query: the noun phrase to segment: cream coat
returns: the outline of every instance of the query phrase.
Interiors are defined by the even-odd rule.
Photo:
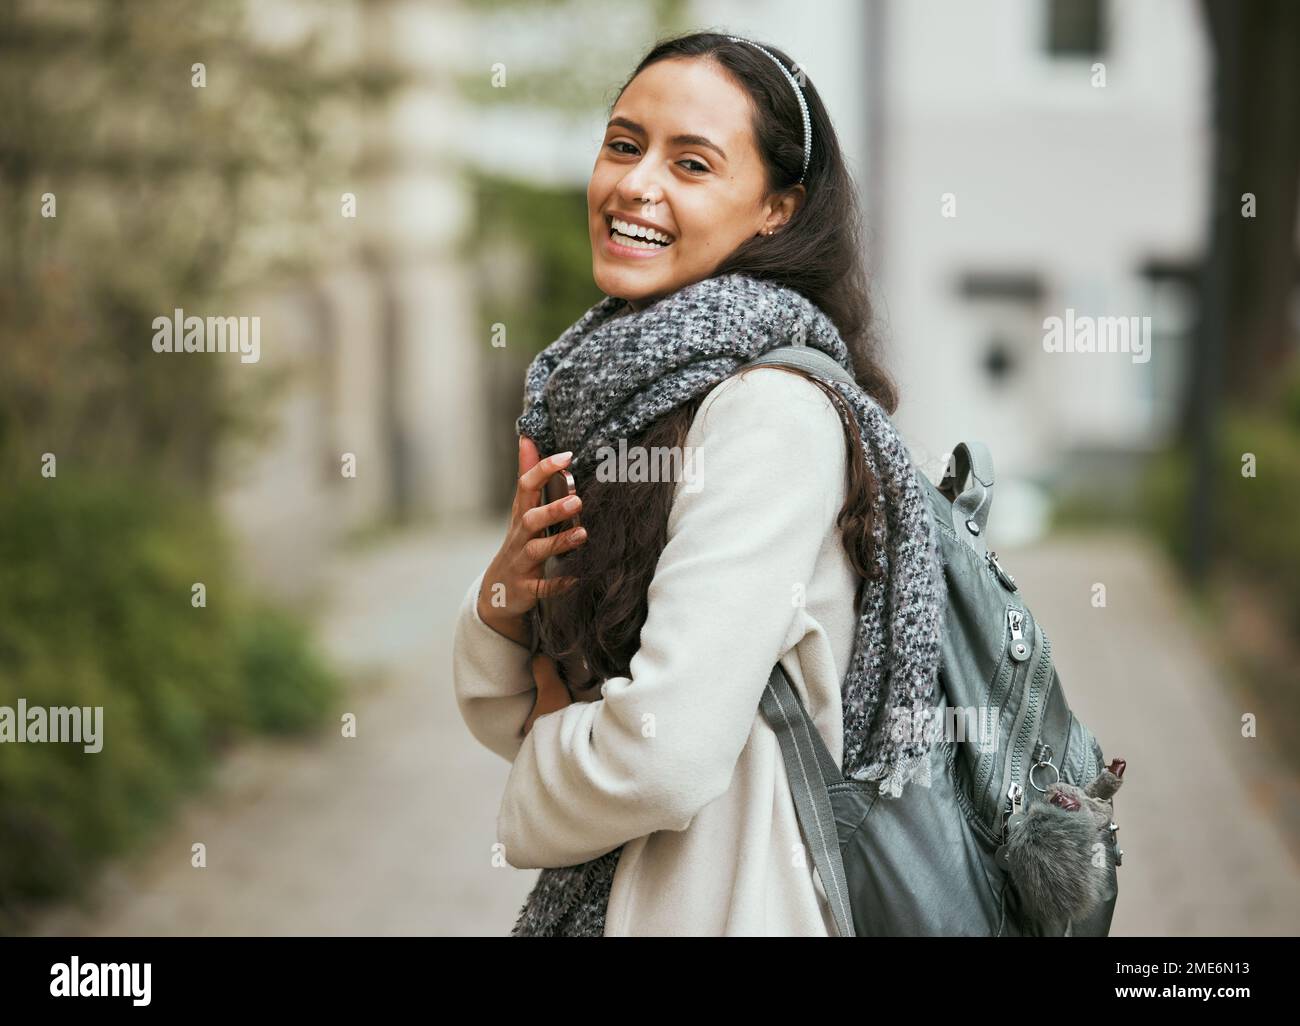
[[[776,368],[757,368],[723,381],[706,396],[685,441],[698,449],[697,480],[677,482],[666,542],[649,591],[648,616],[628,676],[604,681],[598,698],[540,717],[524,740],[517,735],[534,702],[526,649],[488,627],[476,613],[481,574],[465,592],[455,632],[454,685],[462,717],[477,740],[512,763],[496,826],[508,862],[518,868],[574,865],[626,844],[614,876],[605,935],[831,935],[834,924],[800,832],[777,739],[757,710],[773,663],[780,659],[837,763],[842,759],[841,682],[846,672],[857,624],[853,606],[856,578],[834,522],[847,490],[845,441],[840,419],[827,397],[808,380]]]

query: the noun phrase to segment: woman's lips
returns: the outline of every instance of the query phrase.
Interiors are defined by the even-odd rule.
[[[620,244],[614,238],[613,233],[607,231],[603,242],[604,250],[609,256],[632,259],[652,259],[667,251],[673,244],[652,249],[648,248],[635,248]]]

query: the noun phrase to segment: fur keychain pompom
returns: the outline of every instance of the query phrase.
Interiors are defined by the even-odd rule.
[[[1106,896],[1109,882],[1109,858],[1095,858],[1113,816],[1112,797],[1121,785],[1125,762],[1117,758],[1083,789],[1059,780],[1047,787],[1042,801],[1033,802],[1007,840],[1006,865],[1026,912],[1040,920],[1057,923],[1087,917]]]

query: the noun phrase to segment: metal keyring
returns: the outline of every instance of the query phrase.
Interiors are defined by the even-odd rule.
[[[1028,777],[1030,784],[1042,793],[1045,793],[1046,788],[1037,786],[1033,778],[1033,771],[1043,766],[1051,767],[1056,774],[1056,779],[1050,783],[1055,783],[1059,781],[1060,777],[1059,771],[1055,765],[1050,762],[1044,763],[1037,763],[1032,766],[1029,772]]]

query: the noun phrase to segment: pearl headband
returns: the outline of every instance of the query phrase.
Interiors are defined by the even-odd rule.
[[[790,84],[798,100],[802,116],[804,135],[804,157],[803,166],[798,183],[802,183],[808,166],[811,150],[811,123],[808,111],[802,92],[793,76],[790,72],[778,58],[765,48],[751,40],[729,36],[728,39],[735,42],[744,42],[755,47],[767,55],[776,64]]]

